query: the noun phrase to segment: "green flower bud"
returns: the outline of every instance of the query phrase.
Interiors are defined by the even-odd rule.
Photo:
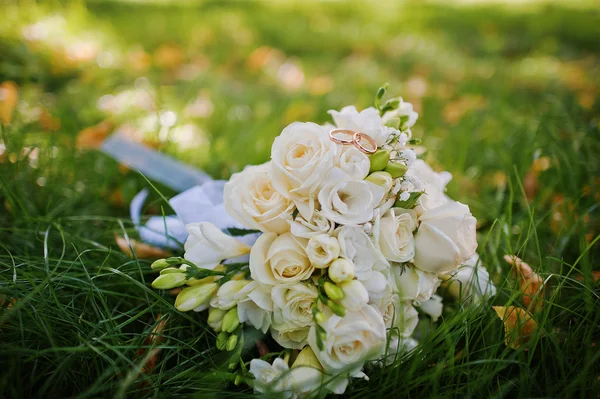
[[[185,270],[183,269],[173,267],[169,267],[160,271],[160,272],[161,275],[174,273],[185,273]]]
[[[232,333],[240,324],[240,323],[237,311],[237,306],[227,311],[223,318],[222,326],[222,330],[225,332]]]
[[[226,344],[229,338],[229,334],[223,331],[217,335],[216,346],[219,350],[224,350],[226,346]]]
[[[237,374],[234,380],[234,385],[238,386],[242,384],[243,382],[243,377],[241,375]]]
[[[390,173],[382,171],[378,171],[370,174],[365,180],[369,181],[383,188],[386,193],[390,191],[392,187],[393,183],[393,179]]]
[[[314,314],[314,318],[317,323],[320,324],[326,321],[326,317],[324,313],[320,311],[318,311]]]
[[[238,343],[238,339],[237,335],[231,335],[228,339],[226,343],[225,347],[227,351],[233,351],[236,347]]]
[[[202,305],[207,305],[211,298],[216,292],[219,286],[215,283],[208,283],[184,288],[178,295],[175,302],[175,307],[180,311],[189,311]],[[166,276],[177,276],[180,274],[167,274]]]
[[[169,273],[167,274],[163,274],[156,278],[152,283],[152,287],[156,289],[170,289],[174,288],[179,287],[185,284],[187,280],[187,275],[180,273]]]
[[[344,293],[342,289],[336,286],[336,285],[329,282],[324,282],[323,287],[328,297],[333,300],[336,301],[342,300],[344,297]]]
[[[209,310],[208,318],[207,322],[211,328],[212,328],[217,332],[221,331],[222,327],[222,322],[223,318],[227,311],[216,308],[211,307]]]
[[[345,317],[345,308],[341,305],[330,300],[328,300],[326,304],[332,311],[335,314],[341,317]]]
[[[151,264],[151,268],[156,271],[169,267],[171,264],[166,260],[168,259],[158,259]]]
[[[380,149],[373,154],[369,157],[370,161],[370,173],[383,170],[389,162],[390,156],[390,150]]]
[[[389,163],[388,163],[384,170],[385,171],[389,173],[392,177],[393,178],[397,178],[401,177],[408,171],[408,167],[405,164],[397,162],[391,162]]]

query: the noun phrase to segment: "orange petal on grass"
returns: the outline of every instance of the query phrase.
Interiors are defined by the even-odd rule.
[[[166,325],[167,319],[166,317],[161,320],[162,314],[157,314],[156,319],[160,321],[153,329],[144,342],[143,346],[151,346],[156,345],[164,341],[164,337],[162,335]],[[142,367],[142,373],[151,373],[154,369],[158,361],[158,355],[160,351],[160,348],[152,348],[149,356]],[[141,348],[136,351],[135,359],[142,358],[147,354],[149,348]]]
[[[80,149],[95,149],[99,148],[108,135],[111,133],[114,128],[114,124],[111,120],[106,120],[96,125],[85,129],[84,129],[78,133],[76,144],[76,147]]]
[[[520,285],[522,294],[522,301],[528,310],[533,311],[539,311],[542,307],[544,299],[544,282],[541,276],[534,272],[530,266],[521,259],[513,255],[505,255],[504,260],[512,266],[512,270]]]
[[[115,240],[121,251],[131,257],[133,257],[132,248],[137,258],[165,258],[171,255],[169,252],[157,247],[152,246],[142,242],[132,239],[127,240],[123,237],[115,235]]]
[[[17,84],[11,81],[7,81],[0,84],[0,122],[7,125],[11,123],[12,119],[13,112],[17,106],[18,100],[18,88]]]
[[[507,346],[513,349],[518,349],[530,340],[532,334],[538,329],[538,325],[529,313],[523,309],[513,306],[503,307],[505,306],[494,306],[492,307],[504,324],[505,336],[505,342]]]

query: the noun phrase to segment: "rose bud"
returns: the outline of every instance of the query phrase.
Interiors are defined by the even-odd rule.
[[[345,281],[352,280],[354,277],[354,267],[351,262],[343,258],[339,258],[334,260],[329,267],[328,272],[329,277],[333,282],[337,283],[341,283]]]
[[[384,171],[388,172],[394,178],[398,178],[404,176],[404,174],[408,171],[408,167],[405,164],[397,162],[389,162],[385,168],[384,167]]]
[[[371,173],[383,170],[387,165],[389,161],[390,157],[390,151],[383,149],[378,149],[374,154],[369,157],[370,161],[370,167],[369,172]]]

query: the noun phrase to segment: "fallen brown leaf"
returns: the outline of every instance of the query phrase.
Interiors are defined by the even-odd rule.
[[[132,248],[137,258],[166,258],[171,255],[169,252],[157,247],[152,246],[142,242],[132,239],[127,240],[123,237],[115,235],[115,240],[121,251],[131,257],[133,257]]]
[[[49,112],[47,109],[44,109],[39,117],[39,121],[42,127],[46,131],[56,131],[60,129],[61,125],[60,119],[59,119],[51,114]]]
[[[0,86],[0,122],[7,125],[11,123],[12,119],[13,112],[17,106],[18,100],[18,88],[17,84],[11,81],[4,81]]]
[[[111,120],[106,120],[96,125],[85,129],[84,129],[78,133],[76,144],[76,147],[80,149],[96,149],[100,147],[102,143],[111,132],[114,128],[114,124]]]
[[[523,309],[513,306],[503,307],[505,306],[493,306],[493,308],[504,324],[505,336],[505,342],[507,346],[513,349],[518,349],[530,340],[531,336],[537,329],[538,325],[529,313]]]
[[[543,280],[529,265],[519,258],[513,255],[505,255],[504,260],[512,266],[512,270],[515,277],[519,282],[521,289],[523,303],[529,311],[540,311],[543,305],[544,297],[544,291]]]

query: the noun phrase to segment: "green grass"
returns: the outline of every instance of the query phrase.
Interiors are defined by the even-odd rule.
[[[5,300],[0,312],[0,397],[243,397],[252,390],[233,385],[226,354],[219,354],[203,314],[180,314],[173,306],[174,297],[152,289],[151,260],[126,257],[115,244],[114,234],[137,237],[128,216],[128,200],[147,184],[143,177],[121,168],[101,152],[76,148],[77,132],[110,117],[96,107],[99,97],[140,86],[155,93],[156,107],[148,112],[129,107],[112,120],[140,127],[139,119],[169,109],[178,115],[177,126],[192,124],[198,127],[197,140],[188,144],[151,126],[140,130],[162,150],[206,170],[215,178],[225,178],[245,165],[267,161],[272,140],[292,120],[328,121],[326,111],[350,104],[368,107],[379,84],[389,82],[392,90],[419,107],[420,117],[415,133],[429,150],[423,158],[454,175],[448,195],[469,205],[479,220],[479,251],[498,288],[498,296],[476,308],[446,307],[442,322],[423,332],[418,354],[383,369],[370,372],[371,382],[358,382],[348,389],[347,397],[597,397],[600,393],[600,289],[590,272],[600,270],[600,193],[600,13],[593,3],[453,6],[435,3],[371,6],[366,3],[262,2],[205,2],[190,6],[92,2],[65,6],[53,1],[42,5],[6,5],[0,29],[0,81],[17,81],[21,103],[10,125],[1,127],[0,186],[0,294]],[[535,318],[540,328],[529,344],[516,351],[505,347],[502,325],[490,305],[521,305],[517,286],[501,256],[515,253],[531,264],[548,283],[547,302]],[[23,27],[52,15],[64,15],[63,31],[53,32],[47,37],[69,41],[92,40],[110,67],[101,69],[95,61],[64,65],[64,57],[44,44],[34,45],[23,38]],[[152,373],[141,373],[144,356],[136,356],[161,314],[167,319],[156,367]],[[152,56],[164,43],[178,47],[183,61],[172,69],[161,67]],[[303,71],[304,83],[297,89],[286,88],[277,77],[279,65],[289,63]],[[211,101],[214,112],[204,117],[184,116],[184,108],[200,94]],[[57,131],[46,131],[38,116],[28,116],[27,108],[40,106],[61,122]],[[264,68],[252,68],[251,54],[261,45],[277,50]],[[151,61],[146,69],[137,69],[127,54],[143,48]],[[539,157],[550,165],[533,180],[529,171]],[[181,67],[196,64],[193,80],[181,80]],[[147,212],[161,213],[162,200],[155,194]]]

